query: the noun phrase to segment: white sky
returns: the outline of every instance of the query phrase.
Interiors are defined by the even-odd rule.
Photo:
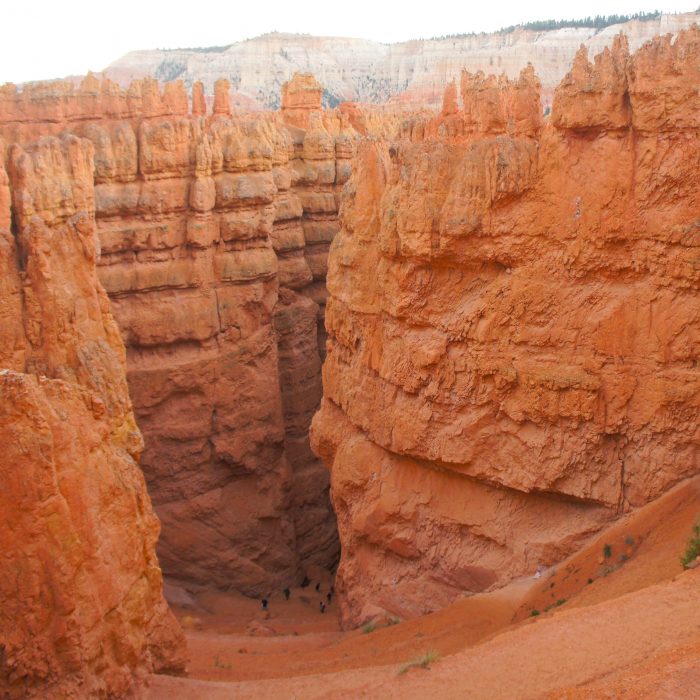
[[[212,0],[110,0],[109,4],[97,0],[5,0],[1,11],[3,30],[0,42],[0,83],[54,78],[100,70],[130,50],[141,49],[223,45],[274,30],[319,35],[356,37],[388,42],[474,31],[492,31],[511,24],[542,19],[571,19],[590,15],[629,14],[639,11],[685,12],[695,10],[700,0],[587,0],[577,5],[555,0],[506,1],[490,0],[474,3],[463,0],[433,0],[390,2],[359,0],[253,0],[216,2]]]

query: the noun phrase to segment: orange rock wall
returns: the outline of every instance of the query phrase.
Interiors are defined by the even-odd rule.
[[[162,94],[155,81],[136,82],[125,94],[109,82],[88,77],[78,91],[60,83],[17,92],[7,89],[0,105],[3,134],[15,141],[67,129],[90,140],[94,147],[94,199],[100,245],[99,271],[126,346],[129,387],[146,445],[141,462],[156,511],[163,524],[159,554],[164,573],[183,582],[259,594],[294,583],[312,564],[330,568],[338,558],[337,534],[328,496],[328,472],[308,447],[308,426],[320,400],[326,263],[329,244],[337,230],[337,192],[349,176],[354,134],[345,116],[320,111],[321,87],[308,75],[285,88],[285,112],[232,117],[226,80],[217,82],[213,116],[206,116],[200,86],[195,86],[191,114],[182,85],[168,85]]]
[[[138,419],[147,439],[143,462],[156,508],[164,523],[160,553],[166,573],[185,580],[263,594],[270,585],[289,584],[310,562],[330,566],[337,554],[334,524],[327,498],[327,474],[305,445],[306,430],[320,397],[318,340],[319,307],[312,294],[324,282],[328,240],[335,230],[335,143],[331,138],[319,162],[303,159],[304,135],[300,135],[299,157],[295,159],[292,138],[275,118],[247,120],[220,115],[207,124],[188,118],[142,122],[139,128],[139,163],[133,163],[129,183],[97,174],[97,213],[102,244],[101,274],[129,349],[129,377]],[[315,512],[314,529],[295,517],[294,501],[304,498]],[[284,400],[286,386],[298,381],[308,383],[305,399]],[[307,248],[303,222],[304,204],[316,217],[307,224],[311,245]],[[299,348],[286,337],[297,325],[305,337]],[[320,187],[314,180],[321,170],[327,179]],[[152,152],[152,163],[143,161]]]
[[[400,139],[362,142],[341,212],[342,227],[331,248],[328,278],[328,355],[323,369],[324,399],[312,426],[312,446],[329,466],[342,550],[338,581],[345,622],[356,623],[383,612],[407,616],[434,609],[466,592],[477,591],[557,562],[606,521],[655,498],[679,480],[700,471],[700,374],[699,363],[700,204],[697,73],[700,62],[700,30],[692,29],[672,43],[670,37],[656,39],[631,57],[622,38],[591,63],[583,51],[555,94],[551,118],[542,122],[538,82],[530,68],[516,82],[463,73],[461,85],[462,108],[456,109],[456,87],[448,88],[441,117],[408,122]]]
[[[162,576],[154,550],[159,530],[138,462],[143,443],[135,421],[127,389],[124,347],[96,272],[98,249],[94,211],[93,148],[89,141],[72,136],[46,137],[23,147],[14,144],[7,152],[7,172],[0,163],[0,478],[0,694],[3,698],[123,696],[151,670],[176,671],[184,667],[184,638],[162,595]]]

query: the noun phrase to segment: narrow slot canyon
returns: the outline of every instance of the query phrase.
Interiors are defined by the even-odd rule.
[[[326,267],[329,245],[338,228],[338,192],[349,176],[358,116],[321,110],[322,88],[311,75],[301,75],[285,87],[282,111],[232,116],[226,81],[219,81],[211,106],[195,84],[190,102],[182,84],[161,91],[156,81],[136,81],[128,91],[88,76],[78,90],[63,82],[7,91],[0,96],[0,132],[7,165],[2,172],[2,295],[0,302],[3,413],[1,426],[11,473],[3,509],[11,533],[18,503],[25,519],[56,522],[56,541],[38,533],[2,543],[7,556],[27,571],[26,578],[0,578],[9,617],[24,603],[28,612],[0,648],[0,695],[51,685],[56,691],[123,694],[133,683],[132,669],[182,673],[188,657],[182,632],[163,599],[163,587],[173,601],[212,590],[260,598],[300,584],[307,574],[331,579],[340,555],[336,523],[329,499],[329,471],[309,449],[308,428],[321,399]],[[39,497],[25,487],[39,467],[46,470]],[[34,649],[27,645],[40,625],[54,625]],[[40,601],[61,592],[73,602],[56,607]],[[44,459],[37,460],[34,433],[40,436]],[[74,422],[66,433],[60,427],[61,416]]]
[[[67,130],[91,142],[94,149],[94,210],[100,249],[97,270],[125,345],[129,393],[145,446],[139,462],[162,527],[157,552],[163,572],[173,586],[239,591],[257,597],[298,584],[310,570],[333,571],[340,557],[336,525],[328,494],[329,472],[309,449],[308,428],[321,399],[321,363],[325,348],[325,278],[329,245],[337,231],[339,192],[349,175],[356,133],[346,114],[321,110],[322,88],[311,75],[301,75],[285,87],[280,112],[231,116],[227,81],[219,81],[210,114],[200,85],[194,85],[191,103],[181,84],[161,91],[155,81],[135,82],[125,95],[117,86],[88,77],[77,92],[54,84],[52,96],[28,90],[6,98],[1,121],[8,142],[38,142],[48,161],[58,146],[55,135]]]

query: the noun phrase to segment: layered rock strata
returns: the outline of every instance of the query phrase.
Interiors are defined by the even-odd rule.
[[[127,349],[128,380],[136,417],[146,442],[141,462],[155,508],[163,524],[159,555],[165,573],[184,582],[260,594],[294,583],[311,566],[333,567],[339,554],[335,523],[328,497],[328,472],[308,447],[308,426],[321,398],[320,365],[325,343],[323,328],[326,263],[329,244],[337,230],[337,196],[349,174],[355,134],[346,115],[321,111],[321,86],[308,74],[286,85],[283,112],[241,116],[232,114],[227,81],[218,81],[210,116],[200,86],[194,86],[191,105],[181,83],[160,90],[155,81],[138,82],[125,91],[89,76],[78,91],[63,83],[18,92],[7,87],[0,103],[0,119],[5,137],[21,142],[38,135],[68,130],[93,142],[95,207],[101,250],[98,269]]]
[[[162,596],[162,575],[154,552],[159,529],[138,463],[143,443],[133,415],[127,388],[124,347],[95,268],[99,250],[94,216],[93,147],[87,139],[46,137],[24,147],[12,146],[7,155],[8,173],[0,164],[0,478],[0,694],[3,698],[52,697],[110,697],[126,695],[148,671],[181,671],[184,666],[184,639]]]
[[[700,246],[698,160],[700,31],[694,28],[677,36],[656,39],[631,56],[623,37],[590,62],[583,47],[555,94],[551,118],[541,119],[539,82],[529,67],[514,81],[463,73],[459,110],[455,85],[448,88],[441,117],[408,122],[400,139],[365,141],[359,149],[341,213],[342,228],[332,245],[328,277],[328,353],[323,371],[324,399],[312,426],[312,446],[329,466],[342,549],[338,580],[345,622],[354,624],[383,611],[406,616],[431,610],[466,592],[478,591],[557,562],[611,517],[655,499],[677,481],[700,471],[699,267]]]

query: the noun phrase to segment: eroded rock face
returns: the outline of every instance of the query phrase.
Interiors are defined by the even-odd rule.
[[[319,119],[311,129],[288,131],[277,115],[261,115],[250,119],[226,116],[222,110],[209,121],[186,118],[142,121],[138,136],[140,163],[132,163],[130,183],[107,179],[98,186],[97,217],[103,248],[101,272],[129,351],[129,378],[138,420],[147,439],[143,463],[156,508],[164,523],[160,554],[166,573],[185,581],[260,594],[272,587],[289,585],[312,563],[330,567],[338,557],[335,524],[328,500],[328,473],[308,449],[308,425],[321,397],[318,328],[321,323],[328,244],[337,229],[335,191],[351,153],[336,157],[336,136],[328,133]]]
[[[384,609],[404,616],[434,609],[465,591],[477,591],[557,561],[609,518],[656,498],[674,483],[700,470],[698,415],[700,405],[698,265],[699,226],[697,69],[700,64],[700,31],[692,29],[677,38],[659,38],[630,57],[624,39],[590,63],[582,52],[555,94],[551,119],[542,123],[537,79],[529,68],[515,82],[464,73],[461,82],[463,109],[455,110],[455,88],[449,86],[440,118],[413,120],[398,140],[365,142],[360,147],[329,260],[328,353],[324,368],[324,400],[312,427],[312,446],[331,468],[332,498],[338,517],[342,551],[339,580],[345,622],[356,623]]]
[[[138,463],[142,445],[127,389],[124,347],[96,272],[97,240],[95,229],[92,144],[73,135],[62,138],[46,137],[24,148],[14,145],[8,153],[9,176],[0,168],[0,471],[3,486],[0,493],[0,695],[7,698],[122,696],[150,670],[177,671],[184,668],[184,639],[162,596],[162,576],[154,550],[159,529]]]
[[[328,498],[328,471],[308,447],[308,427],[321,399],[320,365],[325,346],[323,320],[327,250],[337,230],[337,196],[349,175],[356,134],[345,114],[321,111],[321,88],[311,76],[299,76],[285,88],[289,111],[232,117],[228,81],[218,81],[212,116],[207,116],[201,85],[193,89],[192,114],[182,85],[170,84],[162,94],[154,80],[135,83],[127,92],[88,76],[79,91],[60,84],[17,93],[7,89],[0,111],[3,133],[17,140],[68,129],[90,140],[94,148],[94,205],[101,248],[99,271],[126,346],[129,387],[146,445],[141,462],[155,508],[163,524],[159,555],[165,573],[185,583],[262,594],[293,583],[311,566],[333,567],[339,555],[335,521]],[[45,105],[51,95],[53,114]]]

